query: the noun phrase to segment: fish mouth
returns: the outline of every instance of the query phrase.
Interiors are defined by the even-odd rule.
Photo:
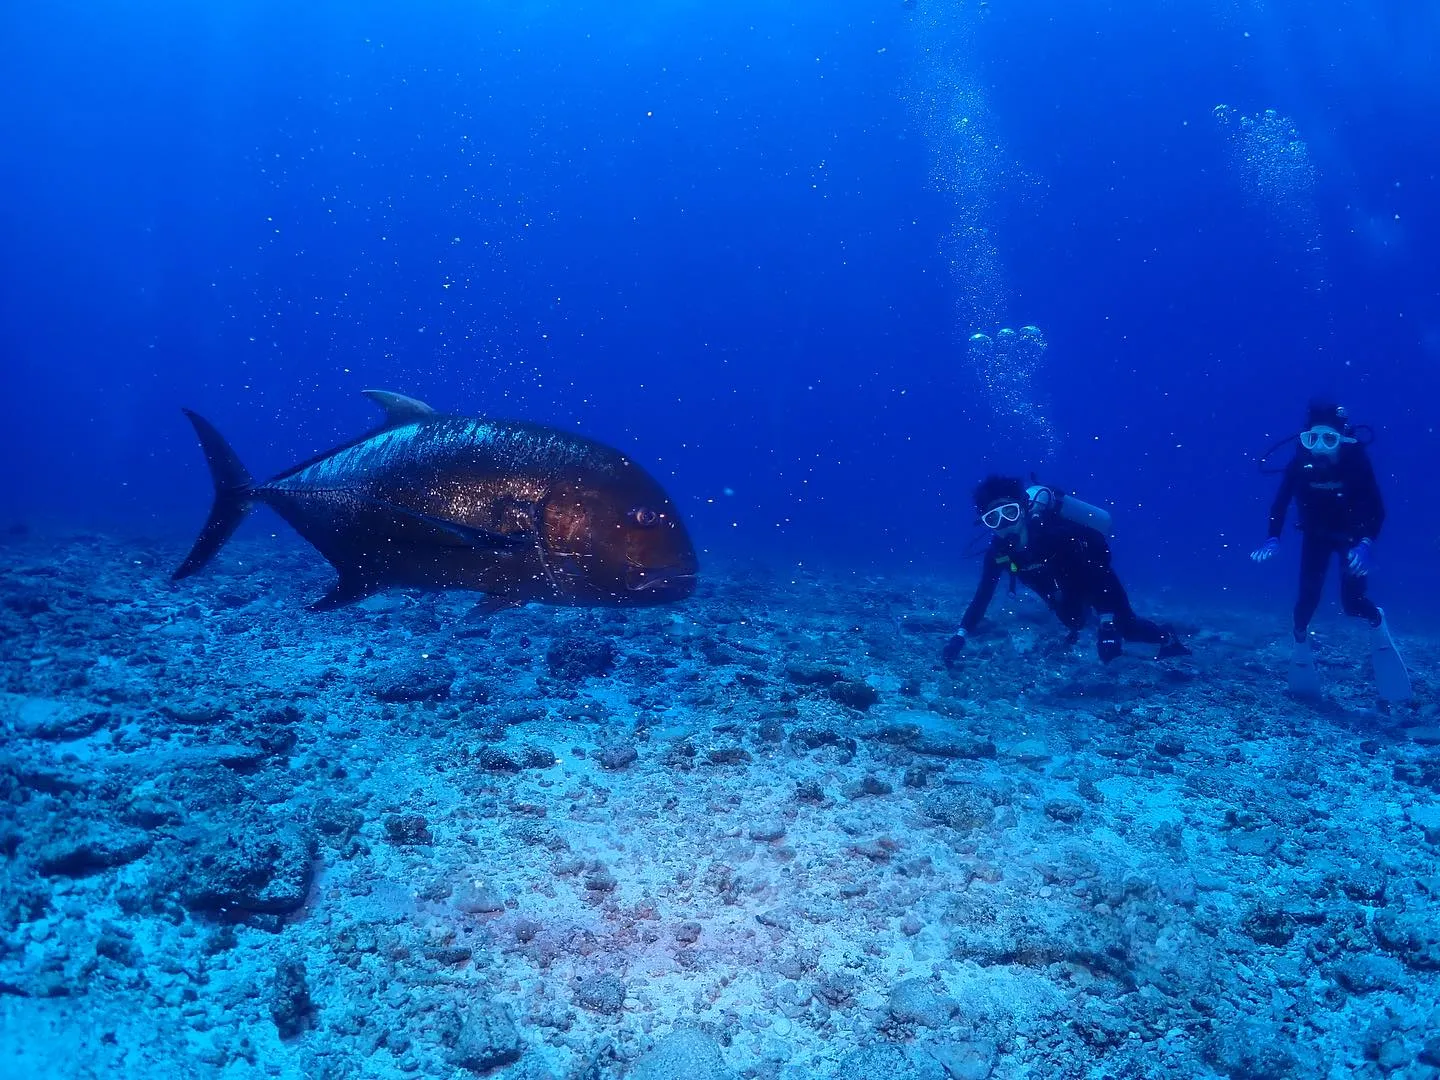
[[[644,567],[631,564],[625,570],[625,587],[628,593],[658,593],[670,598],[682,598],[693,594],[697,576],[694,570],[679,566],[661,567]]]

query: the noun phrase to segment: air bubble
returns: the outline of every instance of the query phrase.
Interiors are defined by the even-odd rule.
[[[1291,252],[1308,277],[1311,288],[1323,288],[1324,281],[1321,237],[1316,199],[1316,171],[1311,161],[1308,146],[1291,118],[1272,108],[1252,116],[1239,114],[1231,107],[1221,103],[1212,112],[1230,144],[1231,165],[1252,203],[1266,216],[1275,240]]]

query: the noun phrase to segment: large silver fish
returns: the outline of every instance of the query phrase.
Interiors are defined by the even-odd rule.
[[[694,592],[696,553],[676,508],[658,482],[619,450],[543,425],[442,415],[415,399],[384,391],[365,391],[386,413],[380,428],[257,485],[216,428],[188,409],[215,483],[215,501],[207,524],[173,578],[186,578],[209,563],[256,502],[271,506],[336,568],[338,581],[311,609],[331,610],[389,587],[459,588],[483,591],[491,608],[530,602],[598,606],[645,605],[681,600]]]

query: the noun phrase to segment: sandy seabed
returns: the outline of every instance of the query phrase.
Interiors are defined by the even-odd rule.
[[[1024,597],[1004,601],[953,673],[937,660],[972,583],[736,566],[709,572],[697,597],[679,606],[629,611],[530,608],[471,618],[474,596],[389,593],[329,615],[305,611],[330,578],[314,552],[261,540],[235,542],[206,573],[175,587],[165,577],[180,548],[75,535],[10,538],[0,568],[0,1075],[19,1078],[348,1077],[537,1080],[803,1078],[1440,1077],[1440,715],[1432,682],[1440,641],[1397,633],[1416,680],[1416,703],[1376,710],[1364,629],[1327,614],[1317,625],[1324,699],[1302,703],[1284,694],[1284,619],[1188,607],[1158,611],[1188,636],[1194,656],[1157,662],[1140,647],[1106,668]]]

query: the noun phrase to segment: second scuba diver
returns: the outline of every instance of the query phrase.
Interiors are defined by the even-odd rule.
[[[1339,559],[1342,610],[1347,614],[1367,620],[1372,630],[1372,664],[1379,698],[1388,701],[1405,701],[1413,695],[1409,675],[1392,641],[1384,614],[1367,595],[1367,579],[1373,564],[1373,549],[1386,513],[1367,450],[1344,408],[1333,402],[1318,400],[1309,405],[1306,429],[1272,448],[1270,453],[1292,440],[1299,442],[1294,456],[1283,470],[1282,480],[1271,507],[1267,540],[1250,554],[1256,562],[1266,562],[1277,553],[1289,504],[1295,501],[1301,540],[1299,587],[1293,615],[1293,644],[1289,674],[1291,691],[1312,696],[1321,690],[1308,628],[1318,606],[1331,557]]]
[[[1091,609],[1100,614],[1096,653],[1105,664],[1122,654],[1124,640],[1157,645],[1159,657],[1182,655],[1190,651],[1170,629],[1136,615],[1111,564],[1111,552],[1105,534],[1110,529],[1108,513],[1047,486],[1028,487],[1019,478],[991,475],[977,486],[973,499],[982,524],[992,531],[979,585],[958,629],[941,654],[947,666],[953,666],[962,656],[968,638],[983,617],[1004,571],[1036,593],[1070,630],[1069,643],[1075,643]]]

